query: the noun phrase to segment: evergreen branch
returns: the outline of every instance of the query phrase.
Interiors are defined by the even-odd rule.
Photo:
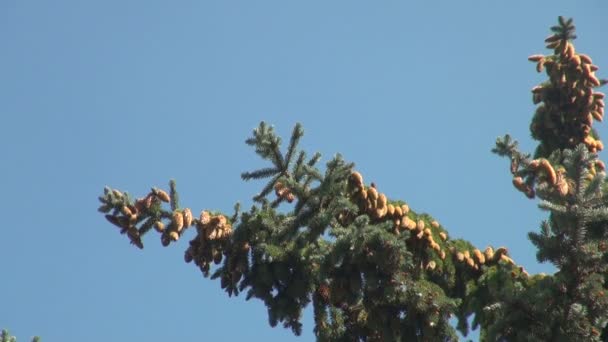
[[[142,236],[152,229],[154,224],[157,220],[158,219],[154,217],[150,217],[142,224],[138,230],[140,235],[141,236]]]
[[[285,202],[285,198],[281,197],[277,197],[276,199],[271,202],[269,204],[271,208],[276,209],[281,203]]]
[[[546,252],[546,246],[543,241],[546,241],[546,237],[544,237],[534,232],[529,232],[528,235],[529,240],[531,241],[534,246],[538,248],[536,255],[537,261],[540,263],[550,260],[550,259]]]
[[[307,166],[312,167],[320,160],[321,156],[322,155],[318,152],[317,152],[311,157],[312,158],[308,161]]]
[[[265,168],[250,172],[244,172],[241,174],[241,178],[246,181],[254,179],[255,180],[263,178],[271,177],[271,176],[275,175],[281,171],[275,167],[267,167],[269,168]]]
[[[589,174],[589,165],[595,161],[596,157],[594,154],[589,153],[585,145],[579,144],[574,150],[567,150],[563,153],[564,159],[563,164],[572,172],[572,178],[576,180],[575,185],[575,196],[576,202],[582,204],[587,199],[586,192],[586,188],[587,178]]]
[[[253,137],[248,138],[245,142],[249,145],[251,146],[258,145],[263,135],[266,135],[268,129],[266,123],[263,121],[261,121],[258,126],[258,127],[254,129],[253,133]]]
[[[263,187],[259,194],[255,195],[253,199],[257,202],[261,202],[273,189],[278,179],[282,176],[281,174],[277,174]]]
[[[296,217],[299,216],[303,208],[305,208],[308,204],[308,203],[311,198],[311,194],[309,190],[307,193],[300,193],[300,189],[297,188],[293,190],[297,191],[296,192],[296,196],[298,196],[298,200],[295,205],[293,210]],[[305,184],[306,187],[304,188],[305,190],[308,186]],[[296,226],[298,225],[293,225]]]
[[[583,196],[585,202],[588,203],[592,200],[601,197],[601,192],[602,188],[601,187],[605,180],[606,179],[605,174],[599,173],[593,177],[589,183],[585,186]]]
[[[292,173],[295,180],[295,181],[299,182],[305,174],[303,167],[306,156],[306,155],[305,151],[300,151],[300,152],[296,161],[293,167]]]
[[[270,143],[270,148],[272,152],[272,161],[276,166],[278,168],[284,172],[287,171],[287,166],[280,150],[280,146],[281,142],[279,138],[277,136],[277,139],[272,141],[271,145]]]
[[[500,137],[496,139],[495,147],[490,151],[501,156],[507,156],[511,157],[518,149],[518,141],[512,140],[511,135],[507,134],[503,137]]]
[[[300,139],[304,134],[304,132],[301,124],[297,123],[294,127],[291,137],[290,141],[285,158],[285,163],[286,167],[291,164],[292,158],[295,152]]]
[[[558,16],[558,21],[559,25],[551,27],[551,31],[552,31],[556,34],[552,35],[545,41],[549,43],[553,41],[564,40],[572,40],[576,39],[576,35],[574,34],[575,30],[575,26],[573,24],[573,18],[566,19],[562,16]]]
[[[565,214],[568,212],[568,208],[562,205],[557,204],[549,201],[543,200],[538,205],[538,207],[544,210],[550,211],[561,214]]]
[[[596,222],[601,221],[608,220],[608,207],[603,206],[605,207],[598,208],[594,208],[588,209],[585,211],[585,215],[589,223],[590,222]]]
[[[309,185],[310,183],[311,182],[317,180],[317,181],[322,179],[323,177],[319,170],[316,168],[312,166],[308,165],[303,165],[303,167],[302,167],[307,179],[303,181],[305,185]]]
[[[240,215],[241,211],[241,204],[238,202],[236,202],[233,208],[234,208],[234,213],[231,218],[230,220],[234,225],[238,219]]]
[[[175,180],[171,179],[169,183],[170,187],[170,202],[171,210],[174,211],[178,209],[179,209],[179,197],[176,188],[176,184]]]
[[[313,197],[312,197],[297,211],[297,215],[294,219],[293,224],[292,222],[293,227],[297,228],[306,226],[310,220],[314,215],[318,213],[317,211],[319,207],[319,201]]]
[[[271,161],[279,170],[284,171],[285,167],[283,157],[280,150],[281,139],[275,134],[272,126],[268,126],[263,120],[253,132],[253,136],[247,139],[246,142],[249,145],[255,146],[255,152],[263,158]]]

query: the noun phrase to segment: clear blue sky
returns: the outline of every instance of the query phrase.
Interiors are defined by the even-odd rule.
[[[149,235],[144,252],[135,248],[96,212],[98,196],[106,184],[143,196],[151,186],[165,186],[170,178],[176,178],[183,203],[197,212],[203,208],[230,211],[236,200],[246,204],[262,184],[241,182],[239,173],[262,165],[243,142],[260,120],[266,120],[286,136],[297,121],[305,126],[304,148],[323,153],[325,161],[339,151],[392,199],[405,199],[414,209],[431,213],[449,229],[452,236],[467,238],[479,247],[507,245],[515,259],[532,272],[551,272],[551,265],[539,265],[525,233],[536,229],[545,214],[512,187],[507,161],[489,153],[496,137],[510,131],[527,151],[534,149],[527,129],[533,110],[530,89],[543,78],[526,59],[529,54],[544,53],[543,41],[558,15],[574,16],[578,31],[577,49],[591,55],[604,78],[608,76],[607,1],[418,1],[322,1],[49,1],[1,0],[0,5],[0,206],[3,219],[0,238],[0,327],[7,327],[23,341],[37,333],[47,342],[116,341],[313,341],[310,310],[300,339],[281,328],[269,328],[265,307],[258,301],[245,302],[243,297],[228,299],[217,282],[204,279],[193,265],[182,262],[187,238],[171,248],[162,248],[156,234]]]

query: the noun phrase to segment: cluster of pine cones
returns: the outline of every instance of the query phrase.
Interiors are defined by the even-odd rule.
[[[467,265],[472,269],[477,270],[484,264],[495,264],[502,261],[514,266],[514,261],[508,256],[507,249],[502,247],[494,251],[492,247],[487,247],[484,253],[475,248],[471,251],[465,249],[459,250],[452,246],[448,248],[446,242],[448,238],[447,234],[436,220],[430,220],[423,215],[414,215],[406,204],[396,205],[389,203],[386,196],[378,192],[374,184],[369,187],[365,186],[362,175],[355,171],[350,176],[348,182],[348,190],[351,195],[351,199],[359,206],[360,214],[367,214],[376,221],[393,220],[396,235],[403,230],[410,230],[410,241],[420,243],[425,247],[431,249],[442,260],[447,259],[447,250],[454,260]],[[437,264],[433,259],[425,264],[426,269],[432,271],[436,269]]]
[[[194,239],[190,241],[190,245],[185,254],[185,262],[193,261],[200,267],[203,272],[207,273],[211,262],[220,263],[228,240],[232,233],[232,227],[227,217],[221,214],[214,215],[206,211],[202,211],[198,219],[194,218],[190,208],[176,209],[171,212],[161,210],[161,202],[171,203],[171,196],[163,190],[154,188],[144,197],[131,202],[128,197],[119,191],[106,188],[104,195],[99,198],[103,205],[98,209],[104,213],[114,212],[105,216],[108,221],[121,229],[121,233],[127,235],[132,243],[141,249],[143,245],[140,237],[153,227],[161,236],[161,242],[163,246],[167,246],[172,242],[178,241],[188,227],[196,226],[197,234]],[[169,219],[168,225],[162,221]]]
[[[565,196],[572,188],[572,182],[567,180],[565,173],[565,169],[561,167],[556,171],[552,164],[546,158],[540,158],[531,161],[527,166],[527,169],[536,175],[536,179],[544,181],[550,186],[554,188],[560,195]],[[525,194],[530,198],[533,198],[535,193],[532,187],[532,184],[525,182],[523,178],[519,176],[515,176],[513,179],[513,183],[514,187]]]
[[[117,212],[105,215],[106,219],[113,224],[121,229],[121,235],[126,233],[132,243],[142,250],[143,244],[141,240],[142,228],[138,229],[136,225],[147,219],[149,220],[154,219],[149,215],[153,206],[159,206],[161,202],[169,202],[170,198],[165,191],[153,188],[151,192],[145,197],[137,199],[133,204],[129,201],[128,197],[118,190],[114,189],[104,188],[104,196],[99,198],[102,203],[98,211],[107,212],[119,207],[121,209]],[[155,222],[145,221],[150,225],[154,224],[156,226],[160,225],[164,227],[163,223],[159,219]]]
[[[277,181],[274,186],[275,193],[277,197],[283,200],[285,200],[289,203],[293,202],[295,198],[295,196],[288,187],[279,181]]]
[[[562,166],[558,166],[556,169],[546,158],[539,158],[533,160],[527,164],[527,170],[532,172],[535,176],[535,178],[543,182],[560,195],[565,196],[568,194],[572,194],[574,190],[574,181],[566,176],[566,169]],[[516,175],[513,179],[513,183],[514,187],[525,194],[530,198],[534,197],[533,183],[527,182],[526,183],[522,177]],[[588,165],[589,172],[587,176],[589,181],[595,177],[598,172],[605,172],[605,164],[599,159]]]
[[[193,216],[191,210],[188,208],[181,210],[174,210],[171,216],[171,220],[168,228],[165,228],[164,222],[160,221],[155,222],[154,228],[161,234],[161,242],[163,246],[168,246],[171,241],[177,241],[181,236],[186,229],[193,225]]]
[[[473,251],[466,250],[462,251],[458,251],[454,253],[455,260],[461,263],[463,263],[476,270],[478,270],[482,265],[487,264],[494,264],[503,261],[509,264],[514,265],[514,261],[508,256],[508,251],[505,247],[501,247],[495,250],[491,247],[487,247],[483,253],[478,249],[473,249]]]
[[[369,187],[365,187],[362,175],[355,171],[350,175],[348,183],[351,198],[359,207],[361,213],[365,213],[375,220],[386,220],[391,219],[395,222],[395,227],[412,230],[416,227],[416,223],[408,218],[409,208],[406,204],[396,205],[388,203],[386,195],[377,191],[375,184],[373,184]]]
[[[551,141],[558,141],[560,146],[552,146],[551,150],[558,148],[571,148],[581,143],[585,144],[592,153],[603,150],[603,144],[592,130],[593,120],[602,121],[604,113],[604,94],[600,92],[594,92],[593,88],[598,87],[606,82],[598,79],[595,73],[599,68],[592,63],[590,56],[576,53],[573,45],[564,35],[554,34],[546,38],[547,48],[554,49],[554,54],[549,56],[539,55],[532,55],[528,59],[536,64],[537,71],[542,72],[545,68],[550,80],[532,89],[534,104],[543,103],[537,110],[531,128],[534,137],[544,142]]]
[[[221,214],[213,215],[207,211],[202,211],[198,220],[195,220],[196,227],[198,235],[190,241],[190,245],[185,253],[184,258],[187,263],[194,261],[196,265],[200,268],[203,273],[208,273],[211,263],[219,264],[222,260],[225,248],[225,243],[232,233],[232,227],[226,216]]]

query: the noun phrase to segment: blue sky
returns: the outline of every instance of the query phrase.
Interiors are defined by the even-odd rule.
[[[46,341],[236,341],[246,339],[270,341],[314,341],[309,310],[301,339],[282,328],[269,328],[265,307],[259,302],[227,297],[216,282],[203,278],[195,267],[182,261],[188,238],[171,248],[162,248],[155,234],[148,237],[144,252],[132,247],[97,211],[97,198],[106,184],[142,196],[153,186],[165,187],[169,179],[176,178],[184,206],[230,211],[236,200],[248,205],[261,184],[241,182],[240,173],[263,165],[243,141],[261,119],[273,124],[286,138],[296,121],[304,124],[303,148],[323,153],[325,162],[338,151],[391,198],[405,200],[416,210],[429,212],[447,227],[453,237],[464,237],[479,247],[507,245],[514,259],[532,272],[551,272],[551,265],[539,265],[525,233],[537,229],[545,214],[512,187],[507,161],[489,153],[497,136],[509,132],[520,141],[523,148],[531,152],[536,144],[529,138],[528,125],[534,109],[529,90],[543,78],[525,58],[534,53],[544,53],[543,40],[559,15],[574,16],[578,34],[577,49],[590,55],[600,67],[599,75],[607,78],[608,55],[605,1],[492,1],[175,1],[39,1],[7,0],[0,1],[0,164],[0,206],[3,218],[0,253],[0,327],[7,327],[23,341],[37,333]],[[608,131],[600,124],[600,135]]]

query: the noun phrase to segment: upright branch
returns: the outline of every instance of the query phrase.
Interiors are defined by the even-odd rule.
[[[602,121],[604,114],[604,94],[594,90],[608,82],[597,78],[595,73],[598,69],[588,55],[577,53],[572,42],[576,37],[572,19],[559,18],[558,25],[551,28],[552,34],[544,40],[553,53],[549,55],[532,55],[528,59],[535,63],[538,72],[546,71],[548,79],[532,89],[533,103],[538,105],[530,127],[533,138],[540,141],[533,158],[520,152],[508,135],[497,140],[494,152],[510,158],[514,186],[529,198],[540,197],[540,208],[550,212],[548,221],[542,222],[540,232],[529,232],[529,238],[537,248],[537,259],[541,262],[550,261],[559,270],[555,275],[524,289],[507,303],[509,307],[501,318],[505,322],[500,329],[491,329],[492,337],[504,337],[510,340],[530,338],[538,340],[575,340],[598,341],[608,319],[608,302],[605,296],[607,264],[606,231],[608,215],[605,166],[595,154],[603,149],[603,144],[593,126],[593,121]],[[526,307],[527,316],[516,317],[517,307]],[[508,327],[527,327],[527,329],[518,330]]]

